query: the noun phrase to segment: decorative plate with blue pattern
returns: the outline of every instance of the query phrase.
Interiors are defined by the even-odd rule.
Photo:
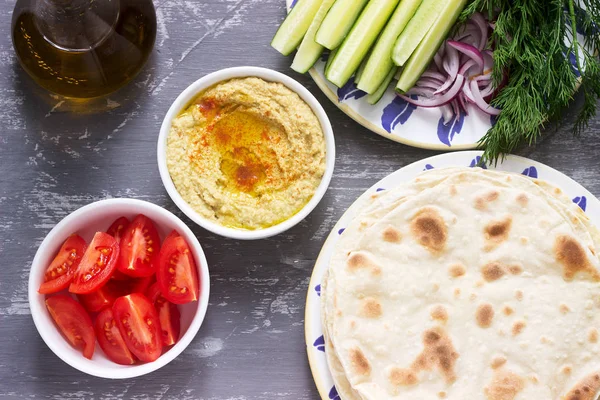
[[[468,115],[461,113],[458,118],[445,125],[440,108],[423,108],[417,107],[396,96],[393,86],[389,87],[385,94],[377,104],[371,106],[366,100],[366,93],[358,89],[352,77],[343,88],[338,88],[325,78],[324,69],[329,54],[325,53],[309,72],[314,81],[328,98],[347,115],[366,128],[391,140],[415,147],[437,150],[461,150],[474,149],[478,147],[478,142],[490,128],[494,122],[494,117],[483,112],[472,104],[468,104]],[[294,5],[297,0],[286,0],[288,11]],[[576,66],[575,57],[572,53],[570,57],[572,65]],[[582,43],[584,38],[578,34]]]
[[[316,261],[308,289],[305,313],[305,337],[309,362],[316,385],[323,400],[340,400],[329,371],[325,354],[325,347],[320,315],[321,280],[328,267],[336,242],[347,225],[360,210],[362,201],[373,193],[394,187],[412,179],[425,170],[444,167],[457,166],[476,166],[479,162],[482,152],[478,151],[466,151],[439,155],[422,160],[409,165],[389,175],[368,189],[344,214],[333,228],[324,245]],[[490,166],[486,168],[519,173],[530,177],[543,179],[562,189],[590,218],[595,224],[600,225],[600,201],[582,186],[567,176],[545,165],[526,158],[515,156],[509,156],[501,163],[494,167]]]

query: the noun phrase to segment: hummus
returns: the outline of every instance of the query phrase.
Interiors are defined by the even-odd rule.
[[[325,138],[319,121],[309,106],[295,93],[281,83],[268,82],[256,77],[248,77],[221,82],[201,93],[173,122],[167,141],[167,166],[175,187],[186,202],[203,217],[225,226],[252,230],[269,227],[290,218],[304,207],[314,194],[325,171]]]

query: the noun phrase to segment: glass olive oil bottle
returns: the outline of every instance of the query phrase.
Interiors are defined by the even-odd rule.
[[[122,87],[139,72],[152,51],[156,35],[156,16],[152,0],[18,0],[13,14],[12,27],[12,38],[18,60],[27,73],[42,87],[59,95],[78,98],[92,98],[105,95]]]

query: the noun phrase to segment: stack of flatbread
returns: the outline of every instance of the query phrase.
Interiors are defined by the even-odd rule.
[[[469,168],[447,168],[427,172],[399,187],[378,193],[363,202],[362,210],[344,231],[337,244],[322,286],[322,318],[325,334],[327,358],[338,392],[343,400],[365,399],[372,400],[398,399],[415,400],[442,399],[471,400],[596,400],[600,392],[600,234],[580,209],[559,189],[545,182],[516,174]]]

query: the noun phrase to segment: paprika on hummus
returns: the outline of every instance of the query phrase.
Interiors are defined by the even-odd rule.
[[[253,230],[275,225],[291,217],[303,208],[314,194],[325,172],[325,138],[319,121],[309,106],[295,93],[281,83],[269,82],[253,76],[221,82],[202,92],[172,123],[167,142],[167,166],[176,189],[187,203],[200,215],[224,226]]]

